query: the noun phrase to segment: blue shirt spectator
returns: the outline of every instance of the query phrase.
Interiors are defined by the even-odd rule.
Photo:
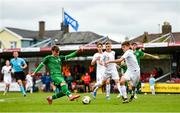
[[[44,73],[41,77],[41,80],[44,85],[46,80],[46,75]]]
[[[45,91],[48,92],[50,91],[50,83],[52,82],[51,78],[49,74],[49,72],[47,72],[45,78],[45,84],[46,88],[45,86]]]
[[[45,84],[50,84],[51,80],[51,78],[48,74],[45,78]]]

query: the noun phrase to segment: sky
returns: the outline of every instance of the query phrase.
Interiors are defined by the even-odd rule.
[[[60,24],[62,21],[62,7],[71,16],[78,21],[79,27],[78,31],[91,31],[104,36],[108,36],[112,39],[118,41],[124,41],[125,37],[129,37],[131,39],[138,36],[143,34],[144,32],[153,33],[157,33],[161,32],[161,27],[164,21],[168,21],[172,26],[172,32],[180,32],[180,0],[0,0],[0,28],[8,27],[12,27],[31,30],[38,30],[39,26],[38,21],[45,21],[45,30],[56,30],[60,29]],[[71,27],[70,28],[70,32],[75,32]]]

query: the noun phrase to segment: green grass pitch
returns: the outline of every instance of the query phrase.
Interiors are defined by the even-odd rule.
[[[149,95],[140,94],[138,95],[138,99],[134,100],[130,103],[124,104],[122,104],[121,99],[116,98],[117,94],[111,94],[111,100],[106,100],[105,98],[105,94],[98,94],[96,100],[92,99],[90,104],[88,105],[83,105],[81,99],[84,95],[92,96],[89,94],[80,94],[81,96],[79,100],[71,102],[70,100],[69,102],[67,97],[65,97],[54,100],[52,105],[48,105],[46,98],[48,95],[52,95],[54,93],[39,93],[29,94],[25,97],[22,96],[20,92],[14,93],[11,92],[7,95],[3,96],[1,91],[0,96],[0,112],[180,112],[180,94],[169,94],[171,95],[165,94],[158,94],[154,96],[155,95],[147,94]]]

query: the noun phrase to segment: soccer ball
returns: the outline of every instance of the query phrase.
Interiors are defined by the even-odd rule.
[[[90,104],[91,100],[92,99],[88,96],[83,96],[82,101],[83,104]]]

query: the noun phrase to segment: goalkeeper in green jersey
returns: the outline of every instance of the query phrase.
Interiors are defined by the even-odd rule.
[[[45,65],[47,66],[50,72],[50,73],[52,80],[57,87],[58,89],[59,87],[60,91],[51,96],[48,96],[47,99],[48,103],[51,104],[53,103],[51,102],[55,99],[65,96],[65,95],[68,96],[68,97],[70,101],[74,101],[76,99],[80,97],[80,95],[72,95],[70,91],[69,91],[61,71],[62,70],[62,66],[61,66],[63,61],[64,61],[71,58],[76,57],[78,52],[82,51],[82,48],[81,48],[78,50],[68,55],[62,56],[61,55],[59,56],[60,51],[58,46],[54,46],[51,48],[52,54],[53,55],[49,55],[45,57],[35,70],[32,74],[32,75],[36,75],[34,74],[36,73]]]

